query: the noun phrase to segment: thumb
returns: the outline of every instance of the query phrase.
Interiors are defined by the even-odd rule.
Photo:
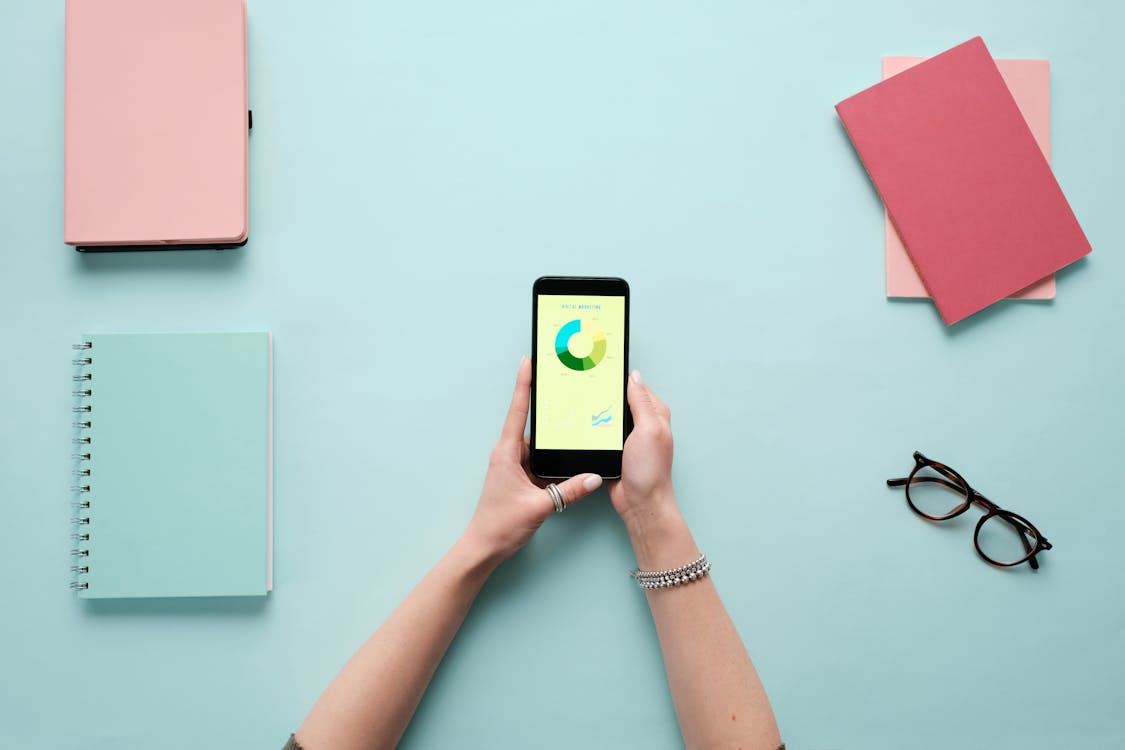
[[[599,488],[602,483],[602,479],[598,474],[588,473],[574,476],[556,485],[566,505],[571,505],[587,496]]]
[[[656,408],[651,391],[644,384],[639,372],[634,370],[628,379],[627,390],[627,398],[635,427],[641,428],[656,417]]]

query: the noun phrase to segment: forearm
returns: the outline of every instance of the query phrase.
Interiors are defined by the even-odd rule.
[[[749,750],[776,750],[780,744],[779,733],[767,696],[738,633],[724,607],[710,576],[686,585],[648,591],[647,596],[659,638],[675,708],[686,748],[740,747]],[[679,567],[698,558],[700,553],[685,522],[673,502],[651,504],[642,516],[626,521],[639,566],[642,570],[661,570]]]
[[[340,671],[319,699],[296,734],[304,750],[370,750],[394,747],[405,730],[435,670],[481,588],[498,561],[462,537]]]

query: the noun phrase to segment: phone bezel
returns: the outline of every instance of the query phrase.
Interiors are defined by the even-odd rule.
[[[622,450],[578,450],[538,449],[536,445],[536,408],[538,332],[538,296],[564,294],[624,297],[624,365],[621,385],[624,405],[623,440],[627,438],[633,425],[627,398],[627,380],[629,372],[629,336],[630,292],[628,283],[620,277],[581,277],[543,276],[534,281],[532,297],[532,373],[530,409],[530,425],[531,439],[529,463],[533,474],[544,479],[564,479],[582,473],[593,472],[607,479],[620,478]]]

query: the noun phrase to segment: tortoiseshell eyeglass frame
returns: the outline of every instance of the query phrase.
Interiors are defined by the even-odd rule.
[[[986,498],[969,484],[960,474],[945,464],[930,459],[915,450],[913,455],[916,465],[907,477],[887,480],[888,487],[905,487],[906,500],[911,509],[921,517],[934,521],[945,521],[963,514],[975,503],[985,509],[986,513],[978,522],[974,534],[974,545],[978,554],[989,564],[1001,567],[1011,567],[1027,562],[1032,569],[1038,569],[1037,554],[1042,551],[1052,549],[1052,544],[1026,519],[1019,515],[1001,508]],[[992,559],[982,550],[979,537],[983,525],[992,517],[998,517],[1012,526],[1017,532],[1026,552],[1020,560],[1006,562]],[[962,496],[963,502],[945,515],[936,516],[923,512],[910,497],[910,485],[924,482],[937,483]],[[919,471],[928,467],[942,476],[918,475]]]

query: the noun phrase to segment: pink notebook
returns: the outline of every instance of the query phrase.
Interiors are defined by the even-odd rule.
[[[66,0],[64,240],[82,250],[131,249],[177,245],[220,247],[244,243],[248,228],[248,128],[245,0]]]
[[[1049,64],[1047,60],[995,60],[997,66],[1045,158],[1050,162],[1050,87]],[[901,298],[925,298],[929,296],[888,214],[885,221],[886,296]],[[1053,299],[1057,293],[1053,274],[1010,296],[1011,298],[1038,300]],[[887,79],[925,60],[921,57],[883,57],[883,80]]]
[[[1028,286],[1090,252],[1090,246],[988,50],[979,37],[917,65],[838,104],[837,111],[944,321],[950,325]]]

